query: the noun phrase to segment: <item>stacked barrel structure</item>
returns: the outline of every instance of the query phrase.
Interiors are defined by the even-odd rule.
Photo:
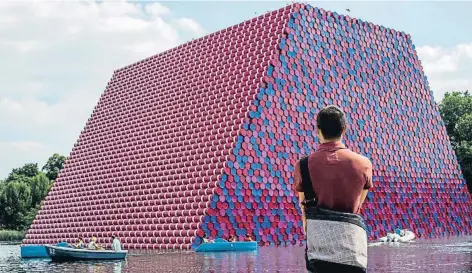
[[[424,237],[458,234],[470,231],[470,199],[436,105],[409,35],[369,23],[308,6],[294,8],[278,46],[279,55],[271,60],[258,95],[249,109],[249,121],[244,123],[234,150],[219,186],[221,190],[216,192],[202,228],[204,232],[216,236],[235,235],[241,237],[248,233],[261,242],[275,244],[299,241],[302,233],[297,200],[292,191],[294,163],[303,155],[311,153],[317,145],[315,126],[316,114],[323,106],[334,104],[342,107],[347,114],[349,126],[345,142],[349,148],[370,158],[374,165],[374,190],[369,195],[363,213],[367,221],[370,240],[399,228],[407,228]]]
[[[347,115],[349,128],[345,141],[348,147],[369,157],[374,165],[374,188],[362,210],[367,222],[369,239],[374,239],[398,227],[411,229],[422,237],[434,237],[469,233],[471,226],[471,201],[436,105],[409,35],[359,20],[302,4],[294,4],[183,45],[116,71],[59,176],[27,234],[24,244],[42,244],[74,240],[78,237],[96,236],[107,245],[113,232],[122,240],[125,248],[188,249],[201,243],[200,236],[227,238],[234,235],[241,240],[248,234],[264,245],[295,244],[305,240],[297,195],[293,189],[293,166],[299,158],[316,150],[318,143],[315,127],[316,114],[323,106],[334,104],[343,108]]]

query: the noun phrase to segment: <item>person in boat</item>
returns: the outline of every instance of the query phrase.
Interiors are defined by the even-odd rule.
[[[254,241],[254,240],[250,234],[246,234],[245,238],[245,242],[250,242]]]
[[[97,239],[94,235],[89,243],[87,248],[91,250],[102,250],[104,249],[101,245],[97,243]]]
[[[306,237],[305,261],[308,272],[366,272],[367,264],[367,234],[364,219],[359,215],[359,211],[367,195],[368,190],[372,187],[372,164],[369,159],[348,149],[343,143],[342,139],[347,129],[347,124],[344,112],[336,106],[327,106],[321,110],[317,116],[316,124],[318,137],[321,144],[315,152],[297,161],[294,170],[295,189],[298,193]]]
[[[72,246],[75,248],[82,249],[86,248],[86,244],[85,244],[83,239],[81,236],[79,239],[78,237],[78,242]]]
[[[113,251],[120,251],[122,250],[121,246],[121,242],[120,241],[116,236],[115,234],[112,234],[112,243],[111,247]]]
[[[398,235],[401,235],[401,231],[400,227],[399,227],[395,229],[394,233]]]
[[[236,240],[235,236],[232,235],[228,238],[228,242],[236,242]]]
[[[202,240],[202,243],[213,243],[214,241],[210,239],[205,235],[207,234],[204,234],[202,238],[201,236]]]

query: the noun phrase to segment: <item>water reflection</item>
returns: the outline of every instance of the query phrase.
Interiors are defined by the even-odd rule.
[[[469,238],[450,238],[426,242],[422,241],[404,245],[402,244],[397,244],[385,246],[373,247],[369,249],[369,272],[383,273],[394,272],[468,272],[472,265],[471,257],[472,251],[472,244]]]
[[[203,261],[203,268],[201,272],[208,273],[218,272],[214,269],[218,269],[221,272],[256,272],[258,252],[254,251],[255,252],[244,252],[234,253],[230,252],[226,253],[198,253],[198,255],[202,257]]]
[[[111,272],[116,273],[122,273],[123,271],[123,267],[126,263],[126,261],[110,261],[102,262],[104,261],[100,262],[85,262],[83,263],[87,265],[88,271],[82,271],[80,272],[99,273]]]
[[[206,273],[233,272],[241,273],[258,272],[306,272],[303,258],[304,247],[260,248],[258,252],[198,253],[186,252],[131,251],[126,261],[102,261],[64,262],[60,263],[52,262],[48,259],[19,259],[19,245],[0,245],[0,272],[45,272],[49,273],[62,272],[124,273],[131,272],[135,273],[170,272]],[[450,238],[433,241],[420,241],[410,244],[377,246],[369,248],[369,272],[381,273],[400,272],[472,272],[472,241],[468,238]]]

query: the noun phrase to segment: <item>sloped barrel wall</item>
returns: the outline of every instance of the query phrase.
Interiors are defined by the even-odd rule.
[[[61,241],[74,242],[78,236],[89,237],[98,236],[100,243],[110,244],[108,236],[115,232],[126,248],[145,248],[170,249],[189,248],[201,223],[225,166],[237,139],[242,122],[247,117],[247,110],[257,92],[270,59],[275,52],[280,35],[281,23],[287,20],[291,11],[287,8],[254,19],[210,35],[116,71],[79,139],[70,157],[27,234],[24,244],[46,244]]]

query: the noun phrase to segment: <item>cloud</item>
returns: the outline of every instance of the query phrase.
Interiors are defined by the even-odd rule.
[[[150,3],[145,4],[122,1],[103,2],[91,1],[0,1],[0,74],[3,78],[0,82],[0,153],[3,157],[0,161],[0,179],[5,178],[12,168],[31,162],[43,163],[55,152],[68,155],[77,139],[114,70],[176,46],[205,32],[197,22],[187,18],[176,17],[164,4]],[[199,30],[198,34],[176,25],[182,19],[189,20],[188,28]]]
[[[145,10],[148,14],[156,16],[166,15],[170,13],[170,10],[166,7],[159,3],[153,3],[145,6]]]
[[[4,154],[9,156],[0,156],[0,166],[4,166],[4,165],[17,167],[29,163],[38,163],[38,167],[42,168],[47,161],[47,158],[55,152],[49,146],[39,142],[27,141],[0,141],[0,151]],[[5,179],[10,172],[11,168],[9,170],[5,169],[0,180]]]
[[[10,49],[19,51],[21,53],[27,53],[41,48],[41,42],[32,40],[3,40],[5,41],[1,41],[0,45],[1,45],[8,48],[9,47]]]
[[[182,18],[177,21],[178,26],[181,28],[181,29],[189,31],[197,35],[204,33],[204,29],[194,20],[190,18]]]
[[[455,91],[472,90],[472,61],[472,42],[467,44],[460,44],[450,48],[445,48],[437,46],[426,46],[418,47],[417,51],[432,90],[437,101],[441,100],[446,92]]]

